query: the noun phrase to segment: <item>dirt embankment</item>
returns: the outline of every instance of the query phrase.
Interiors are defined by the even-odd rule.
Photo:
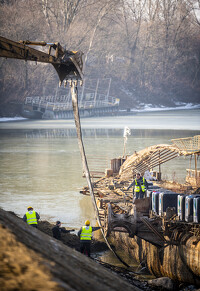
[[[97,290],[128,290],[137,291],[141,290],[152,291],[165,290],[164,286],[160,287],[151,287],[147,282],[134,279],[134,274],[128,270],[106,264],[103,267],[91,259],[79,253],[79,240],[77,236],[69,233],[63,234],[61,242],[52,237],[52,230],[53,225],[46,221],[39,222],[38,229],[29,226],[14,214],[0,209],[0,291],[7,291],[11,290],[20,291],[44,291],[79,290],[84,291]],[[94,240],[92,246],[92,251],[100,251],[105,249],[105,244]],[[196,290],[195,288],[191,289],[186,288],[177,288],[173,290]]]
[[[0,273],[1,271],[0,280],[0,289],[3,290],[53,290],[61,290],[56,282],[52,280],[51,274],[44,264],[48,264],[48,261],[44,260],[40,255],[28,248],[23,244],[19,242],[16,238],[5,226],[0,224]],[[53,265],[53,262],[50,263]]]
[[[0,209],[0,290],[4,291],[11,290],[29,291],[38,290],[82,290],[110,290],[143,290],[130,284],[108,270],[107,270],[90,259],[71,248],[56,240],[50,236],[34,228],[29,226],[20,219],[12,214]],[[39,228],[45,228],[45,232],[51,231],[51,225],[47,223],[40,223]],[[75,238],[69,238],[68,243],[74,244]]]
[[[80,244],[78,236],[72,233],[62,233],[61,239],[62,243],[78,251],[80,251]],[[43,232],[52,237],[52,228],[56,225],[53,225],[47,221],[39,221],[38,224],[38,229]],[[103,251],[108,249],[106,243],[98,241],[93,239],[91,243],[91,253],[94,252],[98,252]]]

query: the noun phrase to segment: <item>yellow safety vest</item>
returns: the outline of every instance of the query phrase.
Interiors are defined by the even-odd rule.
[[[30,224],[37,224],[36,212],[34,211],[30,211],[33,213],[26,212],[27,223]]]
[[[82,230],[80,237],[80,240],[91,240],[92,238],[92,228],[91,226],[87,227],[89,226],[84,226],[83,225]]]
[[[135,190],[134,188],[135,192],[140,192],[140,187],[137,182],[137,179],[135,179]],[[145,192],[146,191],[145,184],[145,180],[143,176],[143,184],[141,184],[141,188],[142,192]]]

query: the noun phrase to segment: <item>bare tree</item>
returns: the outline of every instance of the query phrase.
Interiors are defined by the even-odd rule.
[[[56,34],[62,37],[66,34],[72,23],[77,15],[79,10],[83,3],[85,3],[85,0],[67,0],[69,1],[61,0],[57,1],[49,0],[42,0],[42,10],[51,33],[54,35]]]
[[[91,77],[111,77],[116,80],[116,88],[128,86],[135,101],[138,98],[151,102],[157,102],[158,99],[164,102],[167,94],[181,97],[200,93],[200,54],[199,50],[200,44],[199,34],[200,24],[200,0],[68,0],[61,0],[57,1],[49,0],[10,0],[0,2],[0,31],[2,35],[17,41],[21,39],[42,40],[49,42],[58,41],[68,49],[81,50],[85,53],[86,67],[86,76]],[[46,79],[52,80],[52,88],[57,82],[57,76],[49,66],[30,64],[13,60],[8,61],[0,60],[1,64],[0,80],[1,84],[1,98],[23,98],[27,95],[42,91],[46,83]],[[115,89],[115,93],[120,98],[119,90]]]

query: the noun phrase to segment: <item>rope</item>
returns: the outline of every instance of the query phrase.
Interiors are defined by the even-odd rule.
[[[90,174],[89,170],[86,156],[83,142],[82,138],[82,134],[80,120],[78,105],[78,98],[77,81],[72,81],[70,84],[71,88],[72,104],[74,115],[75,122],[78,140],[78,143],[82,161],[82,163],[89,189],[95,211],[96,216],[98,223],[101,228],[101,231],[105,241],[108,247],[113,254],[127,267],[129,267],[129,265],[120,258],[117,253],[113,250],[108,241],[106,237],[102,228],[101,222],[99,217],[99,213],[94,194],[93,187],[91,181]]]

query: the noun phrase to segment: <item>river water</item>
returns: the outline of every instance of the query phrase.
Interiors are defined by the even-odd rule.
[[[79,194],[79,190],[86,185],[86,181],[82,176],[82,165],[76,135],[74,120],[45,120],[35,121],[23,119],[0,122],[0,205],[3,209],[13,211],[21,217],[26,211],[27,206],[32,206],[40,215],[42,220],[53,222],[60,219],[64,226],[72,227],[76,229],[80,228],[87,218],[95,225],[94,213],[90,197]],[[90,170],[98,170],[103,171],[110,166],[110,159],[123,155],[123,130],[126,125],[132,130],[126,146],[126,153],[130,154],[151,145],[165,143],[170,144],[172,139],[192,136],[200,134],[200,109],[143,113],[130,116],[104,117],[81,119],[84,144]],[[186,173],[185,169],[189,167],[189,159],[181,157],[162,166],[162,178],[175,179],[179,181],[184,181]]]

